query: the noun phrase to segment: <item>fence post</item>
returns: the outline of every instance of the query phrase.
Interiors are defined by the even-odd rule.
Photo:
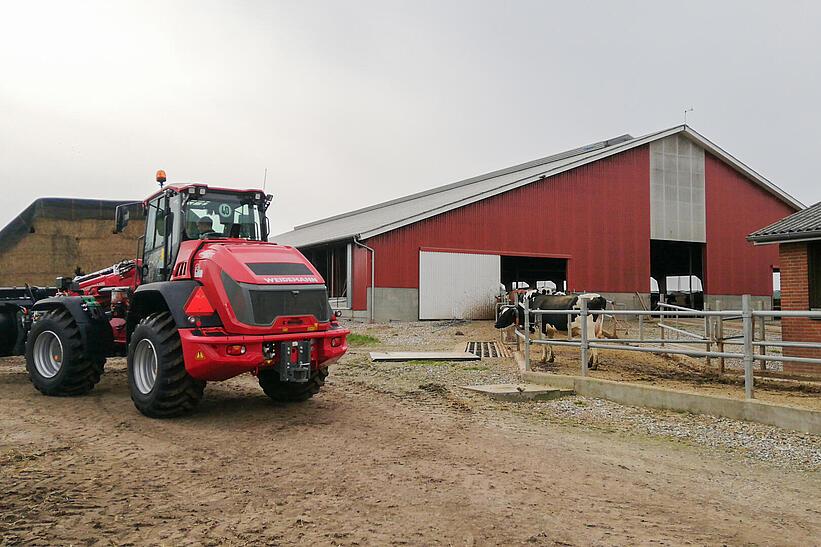
[[[658,322],[660,333],[660,339],[661,341],[659,346],[663,348],[665,345],[665,331],[663,326],[664,324],[664,315],[660,315],[662,316],[659,316],[659,324]]]
[[[706,351],[710,352],[712,348],[711,339],[711,319],[709,315],[705,315],[704,320],[704,327],[705,333],[704,338],[707,340],[706,345]],[[705,364],[708,369],[711,367],[711,359],[708,355],[705,359]],[[710,308],[709,305],[705,304],[705,310],[709,312]]]
[[[528,298],[524,298],[523,304],[524,312],[524,333],[525,339],[524,343],[525,371],[531,371],[530,340],[530,331],[529,308],[529,303]]]
[[[643,315],[639,313],[638,318],[639,339],[642,340],[644,339],[644,326]]]
[[[724,341],[723,320],[723,316],[717,316],[717,330],[716,334],[717,340],[718,351],[722,353],[724,352]],[[725,361],[724,357],[719,357],[718,364],[718,374],[724,374],[725,366]],[[717,300],[716,303],[716,310],[721,312],[721,301]]]
[[[579,299],[581,306],[580,320],[581,340],[580,347],[581,369],[581,375],[586,377],[588,369],[588,332],[587,328],[588,306],[588,300],[584,298]]]
[[[759,319],[759,341],[766,342],[766,317],[761,316],[757,319]],[[766,371],[767,361],[761,359],[760,364],[760,370]],[[766,355],[766,346],[762,345],[760,348],[760,355]],[[763,309],[763,302],[759,301],[757,304],[757,309],[762,312]]]
[[[751,305],[751,298],[749,294],[742,295],[742,314],[743,336],[743,355],[745,386],[745,396],[748,400],[754,398],[753,374],[753,358],[754,358],[752,341],[753,337],[753,320]]]

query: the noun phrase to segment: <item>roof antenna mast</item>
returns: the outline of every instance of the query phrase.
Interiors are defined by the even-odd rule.
[[[693,107],[691,107],[689,108],[684,110],[684,124],[686,127],[687,123],[687,116],[688,112],[692,112],[694,111]]]
[[[262,188],[264,192],[266,188],[267,178],[267,170],[268,172],[267,166],[264,171],[263,188]]]

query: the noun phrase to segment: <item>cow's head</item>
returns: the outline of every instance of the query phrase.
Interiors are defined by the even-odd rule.
[[[579,296],[579,300],[583,299],[587,300],[587,304],[588,310],[603,310],[607,308],[607,299],[597,293],[585,293],[580,295]],[[594,321],[599,321],[603,316],[600,314],[596,314],[592,317]],[[575,307],[581,307],[578,303]]]
[[[495,328],[500,329],[508,327],[512,325],[517,321],[520,310],[518,309],[522,306],[518,305],[515,307],[509,307],[503,310],[499,315],[497,320],[495,324]]]

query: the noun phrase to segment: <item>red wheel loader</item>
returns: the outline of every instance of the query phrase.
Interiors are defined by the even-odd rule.
[[[164,184],[165,174],[159,171],[160,190],[140,204],[145,214],[145,235],[138,240],[138,256],[101,271],[71,279],[59,277],[56,295],[38,299],[24,310],[26,368],[34,387],[45,395],[68,396],[86,394],[99,382],[107,356],[127,354],[128,384],[135,407],[147,417],[172,417],[192,410],[202,398],[206,382],[223,380],[248,372],[256,376],[264,392],[274,401],[304,401],[320,391],[329,369],[347,350],[347,331],[336,322],[321,275],[297,249],[269,242],[265,212],[272,198],[259,190],[236,190],[196,184]],[[128,222],[128,206],[117,207],[114,232],[120,232]]]

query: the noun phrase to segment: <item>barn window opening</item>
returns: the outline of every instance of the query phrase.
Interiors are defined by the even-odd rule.
[[[327,245],[301,249],[304,255],[313,265],[323,278],[328,289],[328,293],[332,308],[337,309],[350,309],[352,304],[349,283],[351,276],[351,245],[346,243],[336,243]]]
[[[510,256],[501,256],[501,282],[508,291],[520,288],[542,289],[548,291],[567,291],[567,259],[536,257]]]
[[[772,306],[774,310],[781,310],[781,274],[779,268],[773,268],[772,275],[773,294],[772,295],[773,301]]]
[[[653,239],[651,243],[651,250],[650,254],[651,262],[651,307],[655,310],[660,302],[696,309],[704,309],[703,267],[704,263],[705,244],[692,242],[661,240]]]
[[[821,242],[810,242],[807,247],[808,255],[808,270],[809,278],[808,282],[809,298],[809,303],[810,309],[815,310],[821,309]]]

